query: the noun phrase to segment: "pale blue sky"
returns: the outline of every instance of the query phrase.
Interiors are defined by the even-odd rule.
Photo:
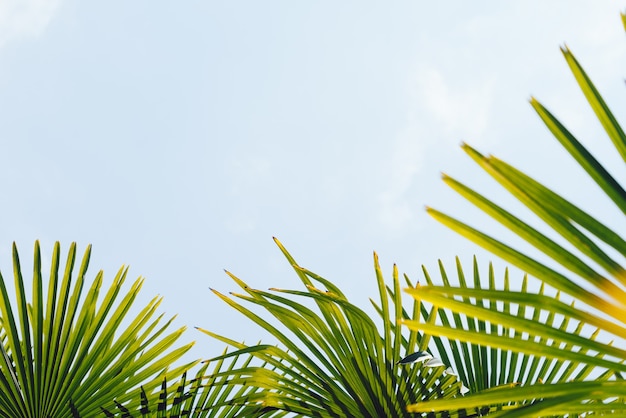
[[[303,265],[339,284],[354,301],[365,307],[375,294],[371,253],[377,250],[386,273],[394,263],[416,281],[423,263],[434,273],[438,257],[451,267],[456,254],[469,266],[474,253],[485,267],[491,257],[429,218],[422,209],[426,203],[497,232],[438,179],[442,170],[511,203],[457,147],[462,140],[515,164],[604,217],[613,214],[611,207],[592,197],[599,195],[547,132],[526,101],[532,93],[550,109],[594,152],[605,156],[611,150],[557,48],[566,41],[619,117],[624,113],[625,39],[618,12],[626,7],[625,1],[425,2],[333,2],[259,1],[205,2],[0,0],[0,190],[3,195],[0,228],[0,268],[10,278],[10,243],[16,240],[25,260],[30,260],[34,239],[40,239],[47,254],[55,241],[94,245],[91,274],[103,267],[109,280],[121,264],[131,264],[131,277],[146,276],[142,302],[161,293],[166,314],[179,314],[178,323],[206,328],[254,343],[260,335],[243,317],[223,304],[208,289],[237,290],[221,270],[228,269],[256,288],[300,286],[270,238],[276,235]],[[211,357],[223,347],[190,329],[185,338],[198,340],[197,356]],[[610,166],[623,178],[623,164],[609,154]]]

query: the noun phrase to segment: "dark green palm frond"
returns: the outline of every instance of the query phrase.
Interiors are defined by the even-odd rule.
[[[223,357],[217,360],[204,362],[191,381],[186,381],[186,372],[176,386],[168,385],[164,377],[161,387],[150,394],[142,387],[139,392],[141,402],[138,407],[129,407],[118,402],[115,409],[101,408],[104,415],[108,417],[147,418],[209,418],[213,417],[226,418],[263,416],[270,417],[284,416],[286,414],[278,410],[271,412],[266,407],[239,401],[254,394],[259,388],[242,383],[237,384],[228,378],[229,372],[237,368],[245,369],[250,367],[254,357],[249,355],[243,356],[239,354],[227,355],[225,350]],[[263,363],[258,366],[263,367]]]
[[[427,211],[438,220],[466,237],[560,292],[569,302],[541,294],[524,294],[501,289],[443,285],[429,286],[410,291],[415,297],[502,329],[514,329],[524,337],[516,340],[515,334],[486,333],[445,324],[428,325],[423,329],[439,335],[502,348],[516,346],[528,355],[545,357],[548,362],[578,362],[582,373],[550,383],[525,385],[492,393],[483,392],[447,403],[439,401],[418,406],[420,410],[445,409],[462,405],[511,402],[518,407],[510,416],[558,416],[590,413],[603,414],[624,414],[623,393],[626,393],[626,384],[622,379],[626,366],[626,350],[621,348],[626,340],[626,243],[613,219],[598,219],[552,190],[496,157],[483,155],[467,145],[462,146],[470,157],[541,220],[543,227],[536,227],[457,180],[444,176],[445,183],[540,252],[540,256],[514,248],[500,240],[430,207]],[[620,213],[626,213],[626,192],[618,180],[540,102],[533,98],[531,104],[550,131],[608,198],[607,203],[615,205]],[[591,108],[613,144],[617,153],[626,161],[626,135],[596,88],[569,49],[562,48],[563,55]],[[508,304],[525,305],[540,317],[522,316],[502,308]],[[532,394],[537,400],[529,404],[518,403]],[[546,323],[544,318],[556,318]],[[555,263],[545,262],[546,257]]]
[[[60,244],[55,244],[51,262],[50,277],[45,288],[41,268],[40,246],[37,241],[35,246],[31,300],[27,297],[17,249],[13,246],[13,261],[16,297],[10,298],[4,278],[0,276],[0,417],[14,418],[25,417],[42,418],[51,417],[94,416],[100,412],[100,407],[113,408],[114,400],[132,407],[139,404],[133,393],[142,385],[150,392],[161,383],[163,372],[174,382],[192,363],[173,368],[171,367],[193,344],[172,348],[185,328],[165,333],[171,322],[158,326],[162,317],[152,318],[162,299],[156,297],[133,319],[127,316],[142,285],[140,277],[125,294],[121,292],[127,273],[127,268],[120,269],[111,286],[98,303],[103,281],[103,273],[99,272],[85,294],[83,290],[88,284],[86,277],[91,248],[87,248],[77,273],[73,273],[76,260],[76,244],[70,246],[65,267],[60,264]],[[127,327],[121,325],[127,319],[132,319]]]
[[[261,362],[257,362],[255,357],[244,351],[229,353],[225,350],[224,354],[215,359],[210,360],[205,363],[207,366],[214,365],[203,384],[204,389],[201,397],[196,404],[204,412],[197,417],[220,417],[227,418],[265,416],[263,417],[277,417],[288,416],[287,412],[256,402],[248,402],[247,400],[258,396],[264,389],[248,382],[231,378],[236,374],[236,370],[247,370],[255,368],[264,369],[268,364]],[[230,346],[239,346],[232,340]],[[201,329],[202,332],[207,332]]]
[[[187,382],[185,372],[175,387],[168,386],[166,376],[163,380],[157,397],[149,395],[143,387],[139,388],[140,404],[135,412],[127,407],[116,401],[116,408],[119,413],[111,411],[106,408],[101,408],[106,417],[125,417],[130,418],[143,417],[166,418],[196,417],[200,411],[196,410],[193,406],[194,401],[198,398],[199,383],[203,377],[206,367],[202,367],[198,372],[196,376],[191,382]],[[173,396],[167,391],[175,389]]]
[[[189,408],[195,412],[190,416],[201,418],[215,417],[226,418],[263,416],[270,417],[276,417],[285,416],[283,412],[276,410],[270,411],[265,406],[250,404],[241,400],[254,395],[262,389],[248,383],[230,379],[233,370],[252,368],[255,360],[254,356],[244,353],[236,353],[228,354],[226,349],[220,358],[206,361],[203,366],[203,370],[210,370],[209,373],[202,373],[202,378],[198,380],[197,396],[189,401]],[[258,363],[256,367],[263,368],[266,364]]]

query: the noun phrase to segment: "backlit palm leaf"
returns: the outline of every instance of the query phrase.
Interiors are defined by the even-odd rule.
[[[331,282],[298,265],[288,252],[276,241],[306,287],[306,291],[274,289],[270,291],[255,290],[233,275],[228,274],[246,292],[230,297],[213,291],[232,307],[245,315],[277,339],[280,345],[245,345],[208,331],[204,332],[234,347],[237,351],[216,358],[221,359],[234,355],[251,354],[265,363],[265,367],[241,367],[219,373],[217,377],[227,377],[230,384],[254,386],[263,389],[228,401],[266,407],[258,412],[278,410],[308,417],[391,417],[414,416],[408,409],[409,405],[427,400],[461,398],[466,391],[493,388],[511,380],[507,374],[487,374],[485,370],[496,370],[502,362],[527,362],[518,351],[489,350],[486,346],[464,344],[457,340],[450,340],[416,330],[407,331],[403,321],[426,323],[433,327],[438,320],[457,322],[460,316],[451,317],[431,304],[413,302],[411,307],[402,306],[402,286],[416,287],[407,277],[402,284],[395,266],[390,287],[386,284],[375,256],[375,271],[380,294],[377,302],[372,302],[382,321],[376,321],[348,300],[338,287]],[[477,416],[483,410],[480,404],[477,408],[451,408],[438,416]],[[271,317],[265,318],[244,305],[260,308]],[[402,359],[417,361],[411,364],[398,364]],[[541,367],[534,363],[523,367]],[[480,329],[485,323],[477,323]]]
[[[411,416],[407,411],[408,405],[419,400],[459,396],[462,384],[455,375],[446,372],[446,367],[426,364],[398,365],[399,360],[411,353],[426,349],[427,341],[417,332],[402,333],[400,322],[403,316],[410,318],[421,314],[417,304],[410,313],[403,311],[401,300],[401,285],[395,268],[392,288],[387,290],[376,259],[375,264],[381,299],[376,306],[382,317],[382,333],[376,324],[364,311],[348,301],[340,289],[327,280],[299,266],[287,251],[276,241],[306,287],[305,291],[275,289],[264,291],[252,289],[234,275],[228,274],[245,292],[231,297],[215,292],[223,300],[267,331],[278,340],[279,345],[259,345],[247,346],[208,331],[204,332],[233,346],[238,351],[216,358],[220,359],[233,355],[250,354],[265,363],[264,367],[242,367],[217,374],[227,378],[230,383],[257,387],[264,390],[245,394],[228,402],[260,406],[259,415],[271,411],[288,412],[307,417],[350,417]],[[270,314],[271,319],[265,319],[235,299],[242,300],[249,305],[258,307]]]
[[[492,288],[484,289],[448,285],[424,287],[410,292],[418,299],[490,324],[498,329],[513,329],[519,336],[498,332],[479,332],[445,324],[419,325],[427,332],[503,348],[514,346],[530,355],[543,357],[545,361],[577,362],[586,370],[594,372],[570,377],[572,382],[524,385],[495,392],[484,392],[448,402],[434,401],[414,406],[415,411],[428,411],[490,404],[520,407],[509,416],[561,416],[594,412],[599,414],[624,413],[626,409],[623,396],[626,391],[626,382],[621,378],[626,370],[626,351],[623,347],[626,340],[626,272],[622,262],[626,252],[626,242],[613,227],[597,219],[525,174],[493,156],[485,156],[467,145],[462,148],[486,171],[548,226],[559,238],[555,239],[460,182],[444,175],[444,181],[460,194],[555,262],[559,267],[546,263],[437,210],[427,209],[431,215],[446,225],[557,290],[570,302],[566,303],[540,293],[533,294]],[[602,165],[543,105],[533,98],[531,104],[547,127],[622,213],[626,213],[626,193],[619,183]],[[588,102],[620,155],[626,162],[626,136],[600,95],[569,49],[563,47],[562,52]],[[506,311],[507,304],[527,307],[524,315]],[[559,318],[559,322],[545,322],[550,317]],[[531,403],[520,401],[534,399]]]
[[[598,330],[616,330],[617,326],[608,320],[579,310],[570,304],[560,301],[558,291],[548,295],[543,285],[535,292],[529,292],[526,278],[518,291],[509,287],[508,275],[498,289],[491,270],[487,286],[478,279],[476,265],[473,287],[468,287],[459,263],[459,284],[450,283],[442,267],[443,285],[436,286],[427,274],[426,285],[407,290],[421,302],[439,307],[440,322],[405,321],[410,328],[455,340],[468,342],[453,350],[453,354],[458,355],[457,369],[464,370],[458,363],[468,363],[475,372],[474,381],[468,379],[468,386],[475,395],[456,400],[419,403],[410,407],[410,411],[421,412],[465,408],[482,407],[490,413],[525,406],[536,408],[535,401],[551,395],[556,396],[564,390],[559,384],[573,380],[582,380],[591,376],[598,378],[598,386],[604,381],[617,377],[621,379],[620,371],[624,371],[626,367],[618,358],[624,358],[626,351],[597,340]],[[525,385],[539,385],[535,392],[521,390]]]
[[[120,292],[127,274],[127,268],[120,269],[111,286],[98,303],[98,297],[102,289],[103,273],[99,271],[87,292],[82,292],[87,284],[86,274],[91,248],[87,248],[77,273],[73,273],[76,257],[76,244],[70,246],[65,267],[60,264],[60,245],[56,243],[52,254],[50,275],[46,290],[42,275],[39,242],[35,243],[32,289],[32,299],[28,301],[17,250],[13,246],[13,258],[16,298],[11,300],[4,279],[0,274],[0,416],[10,418],[45,418],[50,417],[95,416],[101,413],[100,407],[114,408],[114,400],[132,409],[141,402],[135,393],[142,384],[149,394],[161,384],[164,375],[174,382],[193,363],[173,368],[173,364],[193,345],[171,348],[184,330],[180,329],[168,334],[164,333],[172,321],[159,325],[162,316],[152,318],[162,299],[155,298],[126,326],[122,325],[142,285],[142,279],[138,279],[125,294]]]

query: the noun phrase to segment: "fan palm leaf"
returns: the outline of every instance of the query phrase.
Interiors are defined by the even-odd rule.
[[[300,266],[280,243],[276,241],[307,290],[271,289],[267,291],[254,289],[232,274],[228,273],[244,292],[227,295],[214,291],[222,300],[267,331],[278,341],[278,345],[261,344],[247,345],[206,330],[201,331],[232,346],[236,351],[214,358],[220,360],[233,356],[248,354],[263,362],[264,366],[239,367],[218,373],[214,377],[225,378],[228,384],[255,387],[260,390],[227,399],[226,404],[256,405],[260,416],[269,411],[279,411],[307,417],[346,417],[415,416],[409,405],[435,399],[462,399],[465,392],[495,389],[512,380],[506,365],[510,364],[525,381],[536,381],[538,375],[550,380],[563,376],[579,375],[584,371],[554,372],[562,363],[546,365],[525,355],[514,347],[507,349],[493,349],[484,344],[466,344],[462,339],[444,338],[417,327],[407,330],[405,323],[427,324],[432,330],[440,322],[457,324],[466,319],[457,314],[450,315],[434,304],[424,303],[414,300],[408,307],[402,304],[402,286],[418,291],[423,286],[414,284],[406,275],[402,280],[395,265],[390,283],[386,283],[375,254],[374,262],[379,298],[371,300],[380,322],[349,301],[343,292],[330,281]],[[477,416],[486,411],[482,405],[447,409],[431,416]],[[490,326],[484,321],[477,321],[473,326],[480,331]],[[457,272],[458,281],[465,283],[465,276],[459,264]],[[447,283],[449,278],[441,265],[442,280]],[[475,265],[473,281],[479,283],[478,269]],[[489,280],[492,288],[496,280],[490,269]],[[432,283],[432,279],[424,269],[426,283]],[[258,308],[267,315],[257,314]]]
[[[303,416],[364,416],[409,416],[405,406],[416,400],[440,396],[458,396],[462,384],[453,376],[444,374],[444,367],[402,366],[397,363],[413,351],[425,350],[426,346],[419,346],[423,337],[412,331],[405,339],[398,322],[402,315],[400,284],[396,269],[394,273],[393,297],[391,302],[376,260],[376,268],[381,298],[378,307],[384,319],[382,333],[370,316],[349,301],[340,289],[329,281],[299,266],[280,243],[276,241],[306,287],[306,291],[278,289],[267,291],[253,289],[234,275],[228,274],[246,292],[230,297],[214,291],[223,300],[267,331],[278,340],[279,346],[262,344],[247,346],[205,330],[207,334],[234,346],[238,350],[220,358],[243,353],[249,353],[265,363],[266,367],[241,368],[223,373],[231,383],[245,384],[265,389],[232,401],[260,405],[272,410],[279,410]],[[234,298],[261,308],[270,314],[271,320],[262,317]]]
[[[507,416],[559,416],[591,413],[602,414],[624,414],[626,383],[622,378],[626,368],[626,349],[620,348],[626,340],[626,276],[623,258],[626,254],[626,243],[615,228],[598,219],[534,179],[496,157],[483,155],[465,143],[462,147],[473,160],[538,217],[548,229],[544,232],[461,182],[444,175],[444,182],[464,197],[540,252],[543,257],[524,252],[453,217],[431,208],[427,211],[439,221],[556,290],[556,295],[548,296],[541,293],[515,292],[505,288],[482,288],[448,284],[427,286],[408,290],[417,300],[434,304],[439,307],[469,318],[491,324],[492,328],[483,332],[449,324],[409,324],[434,334],[503,349],[514,347],[545,362],[578,362],[584,373],[551,382],[533,382],[492,392],[484,391],[459,399],[423,403],[411,406],[411,410],[419,412],[485,405],[507,405]],[[531,98],[531,104],[550,131],[620,211],[626,214],[626,192],[620,184],[586,148],[537,99]],[[626,162],[626,135],[584,70],[568,48],[564,47],[562,51],[567,63],[593,111],[614,145],[616,151]],[[506,307],[514,304],[525,309],[524,313],[508,311]],[[561,318],[561,322],[545,321],[545,318]]]
[[[106,417],[145,418],[178,418],[182,417],[197,418],[207,418],[216,417],[223,418],[246,417],[257,415],[260,408],[254,405],[237,404],[229,401],[231,399],[238,399],[258,389],[252,386],[236,385],[232,384],[223,376],[224,372],[238,367],[243,368],[249,367],[254,358],[250,356],[234,355],[227,360],[205,361],[197,371],[194,378],[188,381],[185,372],[176,387],[168,386],[166,378],[162,382],[158,397],[151,397],[142,386],[139,392],[141,403],[135,410],[117,402],[115,410],[101,408]],[[265,416],[280,416],[275,414]],[[175,393],[170,393],[173,388]]]
[[[100,407],[112,408],[115,401],[133,407],[140,403],[133,393],[143,384],[148,394],[159,386],[164,376],[175,382],[193,362],[174,367],[174,363],[191,347],[192,343],[178,347],[173,347],[185,328],[165,333],[172,320],[160,325],[163,315],[153,318],[162,298],[154,298],[134,318],[127,318],[144,280],[138,279],[124,295],[122,287],[127,275],[127,268],[121,267],[99,304],[98,299],[103,288],[103,273],[99,272],[85,294],[87,283],[86,274],[92,247],[87,247],[76,275],[74,269],[76,262],[76,244],[70,246],[65,267],[60,262],[61,252],[59,242],[55,244],[51,260],[50,276],[45,290],[39,242],[35,242],[31,300],[28,299],[17,248],[13,245],[13,262],[16,298],[11,300],[4,278],[0,275],[0,416],[8,418],[94,416],[100,412]]]

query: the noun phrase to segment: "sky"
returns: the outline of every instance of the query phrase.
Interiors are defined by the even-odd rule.
[[[532,95],[542,102],[619,177],[624,169],[576,85],[558,48],[566,43],[580,61],[619,119],[624,112],[626,45],[619,12],[626,9],[625,0],[559,1],[330,2],[258,1],[200,2],[33,0],[0,0],[0,190],[3,195],[0,226],[0,271],[11,281],[11,242],[16,242],[25,266],[31,263],[34,240],[40,240],[47,261],[57,240],[65,251],[75,241],[81,252],[92,243],[91,278],[102,268],[110,281],[122,264],[130,266],[130,279],[146,277],[138,304],[146,304],[156,294],[164,297],[160,310],[190,328],[181,341],[197,341],[192,356],[207,358],[220,354],[224,346],[195,331],[196,325],[251,344],[264,337],[249,321],[219,300],[209,289],[227,293],[238,289],[224,272],[225,268],[256,288],[302,288],[296,276],[271,239],[276,236],[302,265],[338,284],[355,304],[369,310],[369,297],[376,297],[372,252],[378,252],[383,270],[389,276],[393,263],[415,281],[420,280],[422,265],[435,274],[439,258],[451,270],[457,255],[469,271],[474,254],[484,270],[492,259],[501,276],[504,264],[430,218],[423,209],[427,204],[497,234],[503,232],[442,183],[442,171],[524,212],[458,148],[462,141],[508,161],[599,216],[613,219],[617,213],[552,137],[527,102]]]

